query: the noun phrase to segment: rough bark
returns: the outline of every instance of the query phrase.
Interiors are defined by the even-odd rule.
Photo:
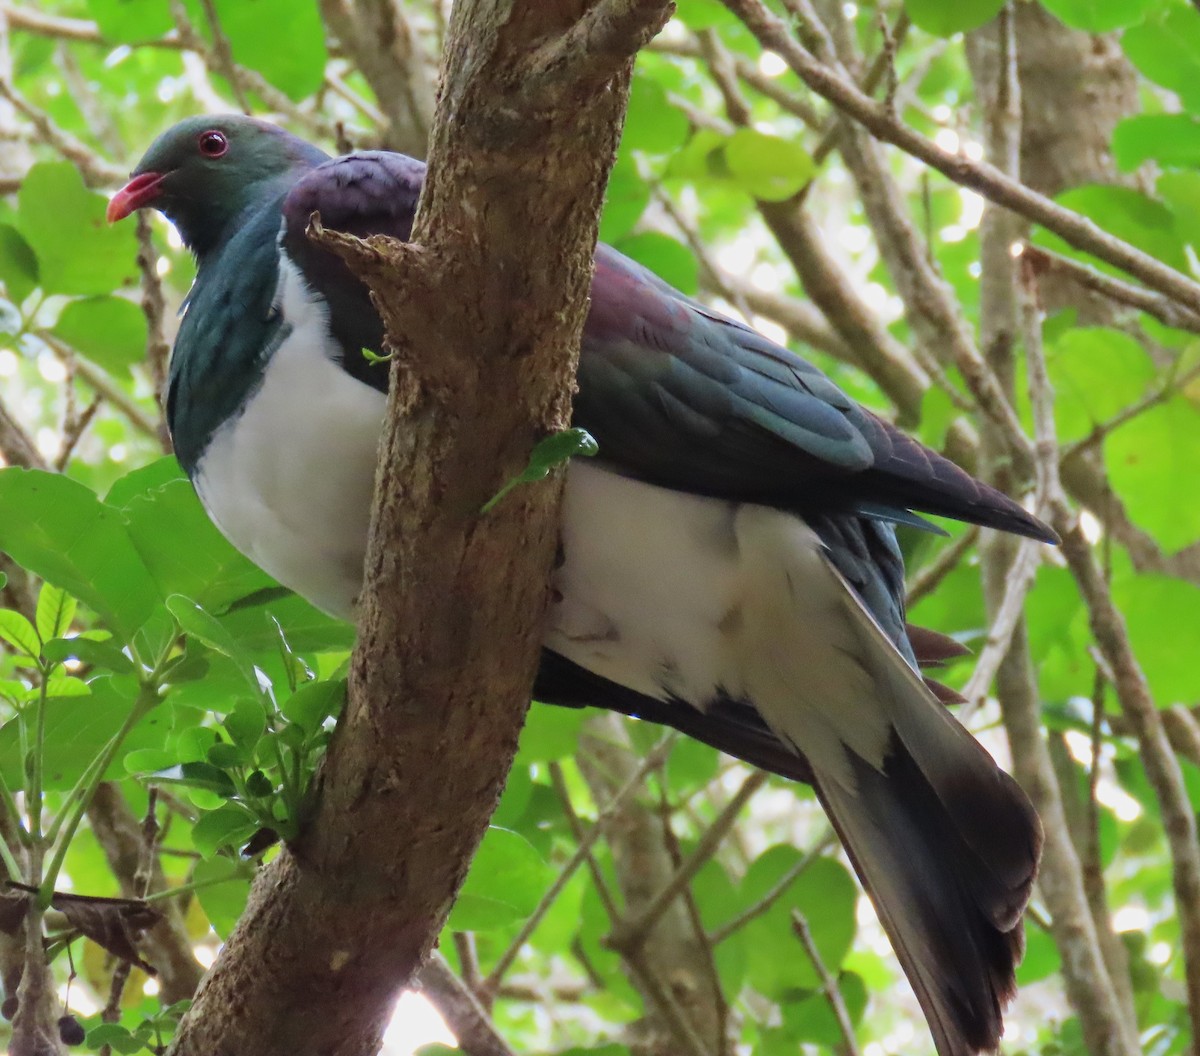
[[[548,574],[555,545],[558,482],[519,488],[485,517],[480,507],[525,465],[533,443],[566,423],[600,205],[624,110],[633,53],[666,21],[670,3],[503,0],[459,0],[448,25],[442,92],[431,138],[430,167],[412,244],[345,242],[345,255],[374,290],[396,353],[360,615],[360,642],[352,664],[349,702],[322,773],[319,808],[297,847],[263,872],[241,921],[201,989],[171,1051],[177,1054],[281,1056],[309,1053],[349,1056],[374,1052],[397,990],[410,982],[432,947],[497,800],[514,753],[538,656]]]

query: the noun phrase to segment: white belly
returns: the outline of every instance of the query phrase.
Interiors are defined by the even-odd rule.
[[[281,290],[282,314],[292,330],[268,362],[261,384],[242,413],[219,428],[198,464],[194,479],[197,493],[214,522],[233,545],[280,582],[329,612],[351,618],[361,581],[373,491],[377,444],[385,410],[385,395],[349,376],[332,358],[341,351],[327,342],[324,309],[308,295],[294,269],[286,268]]]

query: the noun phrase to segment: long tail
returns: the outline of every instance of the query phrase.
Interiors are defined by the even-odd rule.
[[[739,518],[739,540],[752,562],[753,587],[741,647],[744,690],[773,731],[808,756],[819,795],[880,918],[928,1019],[940,1056],[969,1056],[996,1048],[1002,1032],[1002,1009],[1015,991],[1015,970],[1024,948],[1021,918],[1036,876],[1042,840],[1040,822],[1023,792],[937,699],[831,564],[817,538],[796,520],[771,510]]]
[[[1024,795],[989,759],[968,770],[942,774],[945,784],[957,785],[956,803],[948,806],[898,739],[881,772],[858,758],[853,761],[855,788],[818,780],[816,789],[870,897],[926,1015],[940,1056],[966,1056],[996,1050],[1003,1029],[1002,1010],[1015,993],[1015,969],[1025,949],[1021,915],[1036,873],[1040,833]],[[966,808],[973,817],[965,828],[958,808]]]

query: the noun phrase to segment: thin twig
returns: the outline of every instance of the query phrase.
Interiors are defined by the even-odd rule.
[[[243,113],[250,114],[251,108],[240,79],[235,70],[231,44],[221,25],[215,5],[214,0],[200,0],[213,38],[213,52],[219,70],[225,77]]]
[[[669,986],[664,985],[647,960],[643,949],[632,949],[622,952],[622,956],[639,979],[643,987],[667,1020],[677,1040],[683,1042],[689,1056],[714,1056],[698,1033],[690,1018],[684,1013]]]
[[[515,1052],[497,1031],[490,1017],[470,987],[456,975],[443,956],[435,951],[421,970],[417,978],[419,989],[436,1007],[456,1038],[459,1048],[469,1056],[515,1056]]]
[[[1200,316],[1180,305],[1175,299],[1105,274],[1088,265],[1047,249],[1026,242],[1020,247],[1022,254],[1028,257],[1037,267],[1061,271],[1083,287],[1119,303],[1143,311],[1168,326],[1194,333],[1200,333]]]
[[[122,182],[127,174],[123,168],[105,159],[75,136],[61,128],[48,114],[26,99],[8,80],[0,79],[0,93],[34,128],[39,140],[52,148],[78,168],[86,183],[91,187],[111,185]]]
[[[993,680],[1009,649],[1022,617],[1026,596],[1031,588],[1045,552],[1045,543],[1031,539],[1022,539],[1008,571],[1005,591],[1002,602],[991,618],[991,623],[984,647],[963,692],[966,702],[959,713],[959,721],[966,723],[970,717],[985,701]]]
[[[820,61],[791,35],[786,24],[768,10],[761,0],[722,0],[744,23],[764,47],[780,56],[809,87],[866,128],[878,139],[892,144],[940,172],[953,181],[1050,230],[1071,245],[1104,260],[1192,310],[1200,313],[1200,284],[1121,239],[1101,230],[1092,220],[1063,207],[999,171],[993,166],[944,149],[891,115],[883,104],[875,101],[835,69]]]
[[[607,941],[612,948],[625,952],[646,942],[654,925],[665,910],[710,858],[735,822],[742,808],[767,780],[767,773],[757,770],[749,774],[738,790],[702,835],[691,855],[682,863],[667,883],[642,911],[613,929]]]
[[[75,361],[76,375],[128,419],[134,427],[160,442],[162,438],[156,421],[144,409],[101,369],[78,357]],[[49,332],[39,331],[36,335],[65,363],[76,357],[74,350]]]
[[[829,1003],[838,1025],[843,1041],[844,1051],[852,1056],[859,1056],[859,1049],[853,1024],[837,981],[830,972],[819,952],[806,919],[798,910],[792,910],[792,927],[808,956],[821,982],[821,989]]]
[[[958,565],[978,539],[980,530],[977,526],[970,526],[967,530],[940,550],[934,559],[920,568],[910,577],[906,597],[906,607],[911,608],[928,595],[935,591],[939,585]]]
[[[797,879],[827,850],[836,844],[836,836],[828,827],[818,841],[755,903],[745,908],[727,922],[713,929],[708,935],[710,945],[717,946],[749,923],[769,910]]]
[[[582,841],[587,833],[582,821],[574,809],[561,767],[558,762],[551,762],[548,768],[552,784],[570,828],[577,841]],[[614,922],[620,919],[620,910],[609,887],[607,879],[593,853],[589,849],[586,859],[592,881],[610,922]]]
[[[674,740],[668,736],[662,738],[641,763],[631,778],[619,789],[605,806],[590,829],[581,837],[575,850],[569,859],[484,981],[483,986],[486,991],[495,992],[507,971],[515,961],[521,949],[539,925],[578,868],[585,862],[592,848],[626,801],[642,784],[648,775],[663,764]]]

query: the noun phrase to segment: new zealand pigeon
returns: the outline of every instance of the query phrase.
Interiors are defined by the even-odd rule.
[[[873,902],[928,1020],[940,1056],[965,1056],[997,1046],[1023,945],[1021,918],[1037,872],[1042,830],[1027,797],[943,706],[917,666],[945,655],[948,639],[905,625],[903,565],[893,527],[923,511],[1053,542],[1055,534],[1016,504],[853,402],[814,367],[750,329],[684,296],[637,264],[602,244],[598,249],[578,375],[574,421],[598,439],[599,457],[569,465],[562,513],[561,548],[536,697],[556,704],[602,706],[668,725],[767,769],[813,784]],[[171,360],[167,415],[177,455],[214,522],[233,544],[277,579],[331,613],[352,619],[362,577],[377,448],[389,372],[364,358],[363,349],[381,352],[384,332],[364,285],[304,235],[313,211],[328,229],[409,238],[425,166],[400,154],[371,151],[334,158],[265,121],[230,116],[190,118],[159,136],[109,207],[110,221],[153,206],[172,221],[199,263]]]

